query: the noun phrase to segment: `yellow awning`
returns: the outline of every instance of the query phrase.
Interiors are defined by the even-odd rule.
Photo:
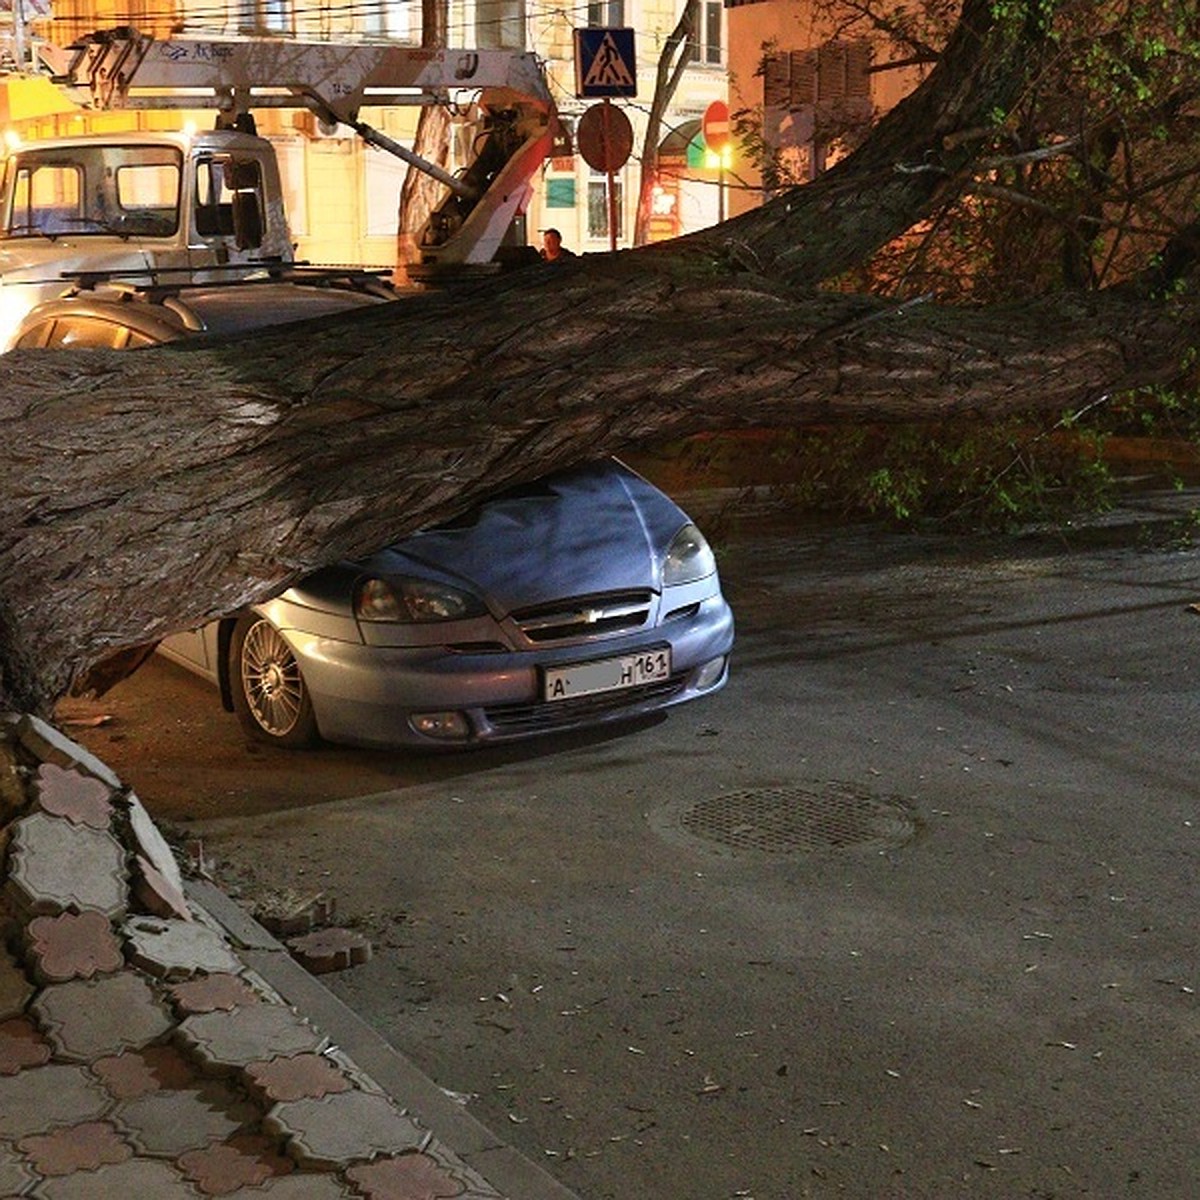
[[[67,98],[64,92],[43,76],[18,76],[14,75],[0,79],[0,125],[11,125],[22,121],[33,120],[60,113],[79,112],[79,106]]]

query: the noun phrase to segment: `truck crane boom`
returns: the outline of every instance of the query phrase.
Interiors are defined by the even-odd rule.
[[[75,92],[78,102],[99,109],[125,108],[216,107],[235,112],[268,107],[312,107],[314,102],[342,122],[353,123],[361,106],[434,103],[452,90],[487,89],[497,94],[494,99],[529,104],[548,112],[554,107],[535,54],[508,50],[435,49],[394,45],[239,38],[224,39],[184,37],[157,40],[126,26],[87,34],[70,47],[67,68],[57,81]]]
[[[424,265],[431,270],[491,262],[513,218],[529,200],[530,180],[551,149],[555,107],[535,54],[519,51],[438,49],[394,45],[237,38],[174,37],[159,41],[127,26],[88,34],[68,48],[66,65],[56,79],[82,106],[98,109],[217,109],[220,125],[247,129],[246,115],[260,108],[305,108],[329,131],[342,122],[368,142],[434,177],[450,191],[417,238]],[[482,128],[472,140],[478,154],[461,175],[447,173],[360,119],[361,107],[442,103],[465,91],[477,92]]]

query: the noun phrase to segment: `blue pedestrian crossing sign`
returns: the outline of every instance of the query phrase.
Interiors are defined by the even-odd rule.
[[[575,28],[576,98],[634,97],[637,93],[637,75],[633,28],[598,28]]]

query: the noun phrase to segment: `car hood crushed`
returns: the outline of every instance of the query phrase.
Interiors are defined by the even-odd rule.
[[[550,476],[497,496],[447,525],[420,532],[358,564],[364,572],[381,575],[430,574],[452,581],[469,583],[503,614],[574,597],[661,586],[662,559],[674,535],[689,520],[680,508],[624,465],[610,460]]]

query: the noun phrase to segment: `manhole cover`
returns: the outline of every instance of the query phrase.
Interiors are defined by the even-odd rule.
[[[730,792],[695,803],[678,820],[686,833],[739,850],[786,854],[855,846],[895,847],[909,840],[916,834],[916,820],[906,806],[898,799],[873,797],[844,787],[830,787],[820,791],[796,786]]]

